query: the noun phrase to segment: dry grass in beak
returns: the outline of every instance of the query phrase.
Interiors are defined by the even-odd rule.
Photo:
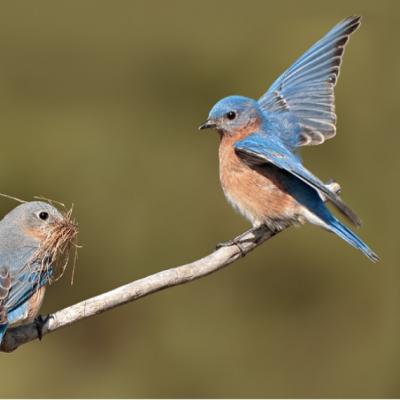
[[[72,208],[63,214],[63,218],[50,224],[46,229],[46,235],[39,248],[32,258],[33,261],[38,261],[40,265],[39,270],[39,280],[42,273],[45,269],[48,273],[51,266],[53,271],[50,274],[50,283],[53,283],[62,277],[69,262],[70,258],[70,253],[71,247],[74,247],[75,252],[74,257],[71,281],[71,285],[73,281],[76,261],[77,257],[77,250],[80,246],[76,242],[78,231],[77,225],[71,217],[72,213]]]

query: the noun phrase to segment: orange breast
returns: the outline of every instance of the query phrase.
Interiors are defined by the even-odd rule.
[[[42,229],[37,228],[25,227],[24,229],[24,233],[28,236],[39,241],[41,241],[45,239],[46,234],[44,230]]]
[[[245,217],[255,226],[265,223],[273,225],[275,220],[276,222],[291,219],[295,219],[296,212],[298,208],[298,203],[287,193],[279,180],[279,176],[273,171],[266,170],[261,173],[247,166],[235,153],[233,146],[236,141],[242,139],[237,136],[233,137],[223,135],[219,148],[220,178],[221,184],[228,201]]]

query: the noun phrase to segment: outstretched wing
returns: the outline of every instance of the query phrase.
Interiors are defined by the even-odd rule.
[[[259,166],[263,164],[272,163],[277,167],[288,172],[302,181],[317,191],[322,192],[337,208],[341,212],[355,225],[361,225],[361,221],[357,216],[341,199],[337,194],[332,191],[320,180],[316,177],[302,165],[298,158],[282,144],[265,134],[254,133],[246,138],[237,142],[234,147],[236,152],[245,162],[251,166]]]
[[[336,118],[334,100],[334,87],[337,81],[345,47],[351,34],[359,27],[361,16],[351,16],[342,21],[337,25],[307,51],[287,70],[276,80],[265,94],[258,100],[262,109],[269,112],[285,113],[296,117],[299,124],[300,134],[297,141],[296,146],[317,145],[336,135]]]

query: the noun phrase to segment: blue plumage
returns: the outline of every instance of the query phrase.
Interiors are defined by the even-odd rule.
[[[304,167],[297,155],[290,151],[279,138],[261,132],[252,134],[243,140],[236,142],[235,148],[241,157],[249,162],[255,164],[266,163],[272,163],[278,167],[292,174],[301,180],[306,184],[321,192],[347,217],[356,225],[360,225],[361,222],[357,215],[346,205],[343,202],[338,195],[327,188],[321,180],[320,180]]]
[[[302,165],[300,160],[278,140],[272,138],[264,134],[255,133],[240,141],[236,142],[234,147],[240,154],[246,162],[253,166],[271,163],[290,174],[281,176],[281,181],[285,183],[285,188],[296,200],[319,218],[326,225],[325,228],[333,232],[353,246],[360,250],[373,261],[377,261],[378,257],[365,243],[333,216],[322,200],[318,192],[323,193],[342,212],[353,220],[359,222],[358,218],[343,202],[339,197],[325,186],[325,184],[316,177]]]
[[[334,136],[336,132],[336,118],[334,102],[334,87],[337,81],[345,47],[351,33],[355,31],[360,25],[360,17],[349,17],[337,25],[307,51],[287,70],[273,83],[269,89],[259,100],[261,109],[268,112],[279,113],[283,119],[296,118],[299,132],[293,132],[296,136],[295,146],[317,145]]]
[[[52,241],[49,246],[46,242],[60,226],[69,229],[70,224],[59,211],[49,204],[42,202],[30,202],[21,204],[5,216],[0,222],[0,343],[8,327],[25,322],[31,322],[36,316],[40,308],[44,293],[44,288],[51,280],[53,276],[52,257],[51,247],[57,243]],[[71,226],[71,232],[75,228]]]
[[[359,226],[361,222],[355,213],[344,203],[340,197],[312,173],[304,167],[296,149],[300,146],[319,144],[334,136],[336,119],[333,90],[337,80],[345,46],[351,33],[355,31],[360,24],[360,17],[349,17],[337,25],[305,53],[273,83],[271,87],[258,101],[241,96],[230,96],[219,101],[211,110],[207,121],[199,129],[216,128],[221,136],[219,155],[221,183],[227,198],[233,205],[238,210],[256,226],[265,223],[272,229],[308,221],[331,231],[362,252],[373,261],[377,261],[378,257],[367,245],[333,215],[324,203],[323,198],[328,200],[355,225]]]

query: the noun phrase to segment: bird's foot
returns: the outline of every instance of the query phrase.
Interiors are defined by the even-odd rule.
[[[234,246],[238,247],[239,250],[242,257],[246,255],[245,249],[243,248],[243,244],[246,243],[250,242],[254,242],[254,237],[247,237],[251,232],[254,236],[255,231],[259,228],[252,228],[235,238],[230,240],[219,243],[216,246],[216,250],[222,247],[227,247]]]
[[[37,330],[38,335],[38,339],[41,340],[43,336],[43,329],[45,325],[53,316],[49,314],[50,315],[42,316],[44,315],[39,315],[34,319],[35,326]]]
[[[246,256],[245,255],[245,251],[243,247],[242,246],[243,240],[242,242],[239,238],[235,238],[230,240],[218,243],[215,248],[217,250],[223,247],[225,247],[236,246],[239,250],[242,257]]]

